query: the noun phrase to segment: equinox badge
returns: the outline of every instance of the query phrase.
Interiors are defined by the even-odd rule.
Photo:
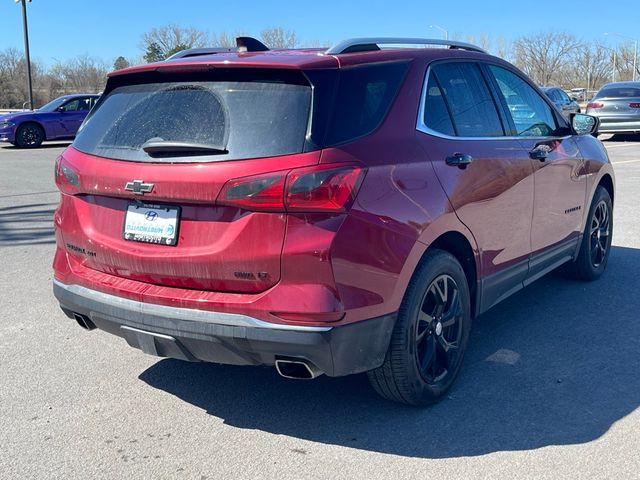
[[[153,190],[154,184],[152,183],[144,183],[143,180],[135,180],[131,182],[127,182],[125,186],[125,190],[132,191],[136,194],[140,194],[149,193]]]

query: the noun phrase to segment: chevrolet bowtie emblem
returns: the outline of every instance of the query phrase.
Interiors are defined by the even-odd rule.
[[[153,190],[154,184],[152,183],[144,183],[143,180],[135,180],[131,182],[127,182],[125,186],[125,190],[132,191],[136,194],[140,194],[149,193]]]

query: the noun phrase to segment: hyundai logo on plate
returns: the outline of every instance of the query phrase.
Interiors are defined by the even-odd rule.
[[[157,217],[158,214],[154,211],[147,211],[145,214],[145,219],[148,221],[154,221]]]

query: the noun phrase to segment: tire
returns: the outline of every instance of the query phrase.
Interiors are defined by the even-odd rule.
[[[600,277],[606,268],[611,248],[613,228],[613,211],[611,198],[608,191],[603,186],[598,186],[594,195],[589,211],[579,251],[575,261],[568,265],[569,272],[573,278],[586,281],[592,281]]]
[[[400,308],[388,350],[382,365],[367,373],[370,382],[375,391],[383,397],[392,401],[418,406],[431,404],[441,400],[453,384],[461,366],[468,341],[471,324],[469,288],[464,272],[459,262],[448,252],[435,249],[427,252],[410,281]]]
[[[26,123],[19,126],[16,132],[16,146],[23,148],[35,148],[41,145],[45,138],[43,129],[37,123]]]

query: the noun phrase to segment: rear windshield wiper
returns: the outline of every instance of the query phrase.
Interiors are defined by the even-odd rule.
[[[141,147],[145,152],[151,156],[171,156],[194,155],[212,155],[227,154],[228,150],[221,146],[189,142],[171,141],[153,138],[144,143]]]

